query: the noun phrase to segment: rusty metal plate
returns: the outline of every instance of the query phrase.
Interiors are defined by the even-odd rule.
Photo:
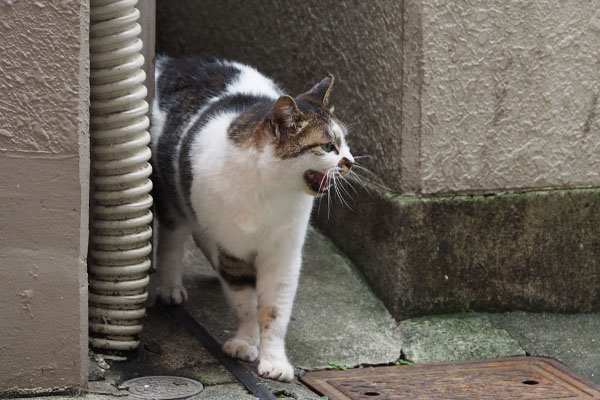
[[[357,399],[546,399],[600,399],[600,387],[575,374],[559,363],[550,359],[535,357],[516,357],[483,361],[419,364],[408,366],[397,366],[355,369],[344,371],[320,371],[307,373],[299,379],[309,387],[322,395],[328,396],[330,400]]]

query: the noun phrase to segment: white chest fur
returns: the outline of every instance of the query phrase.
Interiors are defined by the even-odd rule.
[[[303,238],[306,229],[313,200],[312,196],[294,191],[287,190],[289,183],[281,172],[277,160],[269,154],[269,147],[259,151],[254,148],[243,148],[233,145],[227,138],[227,130],[236,113],[221,114],[207,123],[192,146],[192,154],[196,155],[192,163],[193,178],[190,197],[197,221],[197,229],[201,229],[204,240],[215,241],[217,245],[226,247],[232,253],[241,258],[245,258],[278,240]]]

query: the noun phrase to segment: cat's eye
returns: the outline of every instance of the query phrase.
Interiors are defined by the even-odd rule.
[[[336,149],[336,148],[333,142],[329,142],[320,145],[321,149],[325,151],[326,152],[330,152]]]

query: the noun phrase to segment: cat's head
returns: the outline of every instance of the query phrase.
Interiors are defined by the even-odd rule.
[[[315,196],[327,192],[335,179],[347,175],[354,164],[354,159],[346,141],[347,130],[343,123],[333,114],[333,108],[329,103],[329,97],[335,78],[330,74],[308,91],[294,98],[287,96],[282,96],[276,101],[265,121],[269,123],[265,128],[270,136],[274,156],[282,160],[293,176],[289,178],[297,181],[298,187],[302,186],[307,192]]]

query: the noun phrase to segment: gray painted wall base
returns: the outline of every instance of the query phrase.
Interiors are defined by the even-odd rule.
[[[401,319],[412,316],[469,309],[481,311],[527,310],[534,311],[579,312],[600,311],[600,189],[542,191],[525,193],[484,196],[420,197],[401,196],[372,185],[365,189],[354,183],[358,193],[353,193],[352,210],[333,200],[328,217],[327,199],[323,199],[318,215],[315,208],[315,222],[360,268],[373,288],[396,318]]]

